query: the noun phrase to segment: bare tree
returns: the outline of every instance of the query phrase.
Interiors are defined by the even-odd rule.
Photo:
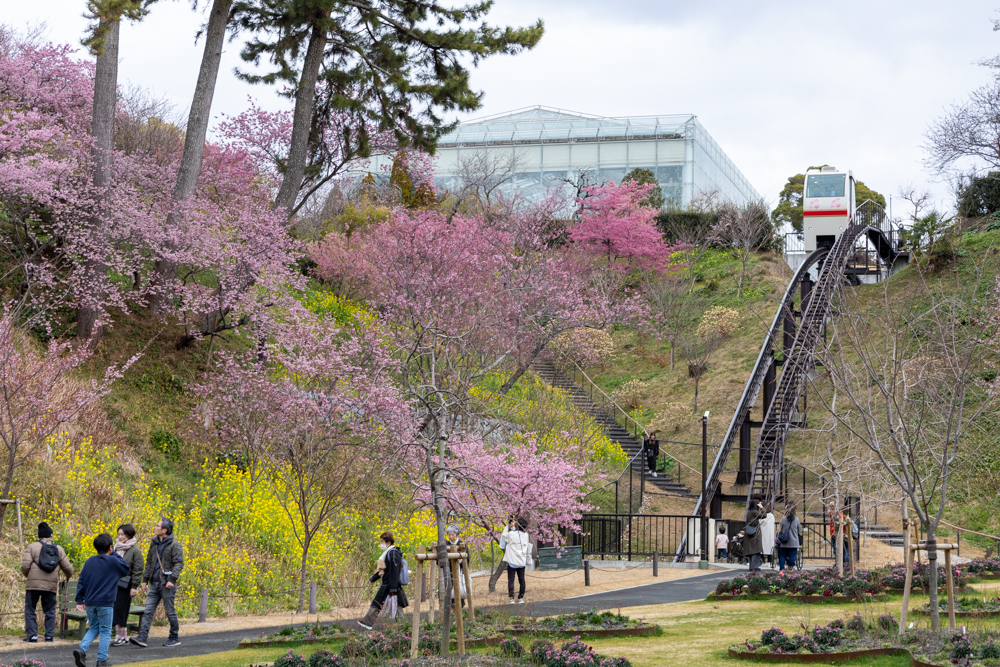
[[[762,200],[755,200],[742,205],[724,205],[718,220],[712,227],[710,239],[716,243],[732,250],[741,264],[741,272],[738,285],[738,296],[742,298],[747,266],[751,256],[773,242],[774,228],[766,203]]]
[[[890,292],[888,280],[880,299],[859,299],[852,289],[842,295],[826,346],[818,354],[843,405],[833,406],[824,390],[815,392],[848,436],[868,449],[889,477],[909,499],[925,531],[929,553],[932,624],[936,632],[940,627],[937,593],[936,532],[948,502],[950,475],[988,440],[995,428],[979,418],[993,405],[993,398],[979,383],[987,344],[997,334],[996,295],[981,272],[972,279],[944,290],[922,278],[908,294]]]
[[[511,183],[519,172],[523,172],[526,164],[525,156],[515,150],[480,150],[461,156],[455,176],[451,216],[463,207],[474,213],[480,213],[488,217],[492,214],[498,205],[502,206],[506,203],[498,200],[498,196],[504,187]]]
[[[952,106],[945,115],[933,122],[925,135],[926,166],[938,174],[948,173],[964,164],[970,164],[978,170],[1000,169],[1000,81],[995,81],[972,92],[966,101]]]
[[[704,191],[693,199],[687,209],[669,208],[662,218],[663,231],[670,240],[684,245],[685,249],[679,263],[683,265],[689,280],[688,292],[693,293],[696,277],[696,267],[710,248],[712,243],[711,238],[712,222],[716,215],[720,196],[718,190]]]
[[[729,339],[736,330],[739,323],[739,313],[733,309],[720,306],[714,306],[704,313],[694,333],[683,342],[683,349],[688,362],[688,377],[695,380],[695,391],[693,412],[698,413],[698,404],[700,380],[709,368],[709,361],[720,348],[725,341]]]

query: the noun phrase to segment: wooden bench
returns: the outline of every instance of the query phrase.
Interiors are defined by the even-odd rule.
[[[82,639],[87,627],[87,614],[77,610],[75,601],[78,579],[60,582],[59,604],[60,622],[60,636],[64,638],[68,635],[72,638]],[[138,631],[145,610],[145,606],[131,605],[129,611],[129,616],[137,616],[136,622],[127,624],[129,628]],[[78,623],[77,627],[73,629],[68,628],[70,620]]]

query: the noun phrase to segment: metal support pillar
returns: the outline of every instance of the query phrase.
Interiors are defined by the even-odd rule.
[[[745,485],[751,483],[753,474],[753,463],[751,457],[751,431],[750,416],[748,411],[740,427],[739,436],[739,465],[736,480],[736,485]]]
[[[765,375],[763,386],[763,412],[765,417],[772,403],[776,387],[776,365],[773,359]]]

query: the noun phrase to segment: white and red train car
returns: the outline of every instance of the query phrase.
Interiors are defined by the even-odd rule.
[[[803,229],[804,251],[809,253],[821,247],[830,247],[841,232],[845,230],[854,216],[856,206],[855,195],[855,181],[851,171],[840,171],[833,167],[826,166],[819,169],[811,169],[806,172],[803,195]]]

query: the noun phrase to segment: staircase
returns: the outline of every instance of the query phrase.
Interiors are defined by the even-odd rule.
[[[904,533],[900,532],[893,532],[889,526],[873,525],[871,526],[864,526],[863,531],[864,535],[870,538],[876,539],[890,546],[902,548],[904,545]]]
[[[785,437],[789,428],[796,419],[798,403],[805,385],[807,373],[813,369],[815,353],[822,328],[829,313],[834,296],[844,282],[844,266],[858,236],[866,230],[866,225],[853,224],[840,234],[824,261],[818,280],[802,316],[802,321],[783,364],[782,372],[776,386],[774,397],[765,417],[761,430],[752,480],[747,499],[759,498],[773,505],[778,492],[778,477],[781,467]]]
[[[641,451],[642,443],[617,422],[612,416],[605,413],[593,402],[584,390],[577,385],[548,359],[536,359],[531,368],[542,380],[553,387],[564,390],[575,407],[592,418],[602,426],[608,438],[618,443],[630,459]],[[689,488],[676,481],[662,476],[654,477],[646,470],[646,483],[651,484],[664,493],[689,498],[696,497]],[[633,471],[640,474],[645,463],[644,457],[637,457],[632,464]]]

